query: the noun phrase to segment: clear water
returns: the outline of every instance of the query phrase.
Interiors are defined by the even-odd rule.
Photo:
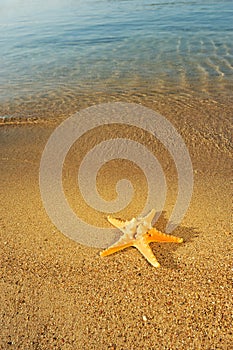
[[[232,24],[233,4],[232,0],[114,0],[1,0],[0,7],[0,104],[9,103],[47,94],[52,99],[68,91],[73,96],[87,92],[113,92],[147,90],[174,93],[178,91],[185,91],[224,96],[231,94],[233,77],[233,35]]]

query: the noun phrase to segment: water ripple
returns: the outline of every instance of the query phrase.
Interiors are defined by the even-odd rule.
[[[69,2],[69,6],[62,1],[49,3],[44,0],[32,2],[28,0],[19,3],[17,0],[10,0],[1,4],[0,23],[0,104],[17,105],[20,101],[30,103],[35,96],[51,97],[51,105],[60,98],[68,103],[73,95],[90,93],[115,93],[155,89],[161,92],[172,94],[178,91],[198,92],[215,96],[229,96],[232,90],[233,45],[231,17],[232,13],[231,2],[226,0],[220,1],[165,1],[160,0],[110,1],[104,0],[100,2],[93,0],[86,2]],[[65,91],[70,91],[67,96]],[[60,95],[63,90],[64,96]]]

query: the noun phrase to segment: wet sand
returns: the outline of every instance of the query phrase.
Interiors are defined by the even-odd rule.
[[[75,349],[79,350],[130,349],[156,350],[161,349],[230,349],[232,341],[231,321],[232,269],[231,198],[232,163],[230,136],[232,106],[215,101],[186,99],[175,95],[171,100],[151,96],[141,96],[131,101],[141,103],[161,113],[172,122],[187,144],[194,168],[194,189],[191,204],[182,222],[172,234],[185,238],[184,244],[150,244],[161,266],[158,270],[150,266],[135,248],[131,248],[105,258],[99,258],[99,249],[84,246],[65,237],[50,221],[41,202],[38,179],[41,154],[49,136],[64,116],[49,122],[45,120],[23,124],[13,121],[0,126],[1,158],[1,200],[3,204],[1,212],[1,333],[0,349]],[[177,185],[175,170],[165,152],[161,160],[167,164],[165,171],[169,189],[164,211],[156,225],[160,230],[164,229],[176,199]],[[67,172],[64,179],[71,203],[74,199],[73,181]],[[73,167],[72,156],[68,167]]]

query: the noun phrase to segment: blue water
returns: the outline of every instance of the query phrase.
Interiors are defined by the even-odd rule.
[[[233,76],[233,33],[232,26],[233,4],[232,0],[167,0],[79,0],[0,0],[0,104],[9,103],[47,94],[51,99],[57,96],[61,99],[64,90],[74,96],[87,92],[118,92],[148,90],[166,93],[175,93],[179,91],[202,93],[209,96],[216,95],[231,95]]]

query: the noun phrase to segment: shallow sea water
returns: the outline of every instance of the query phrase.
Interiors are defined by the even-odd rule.
[[[0,114],[14,114],[23,110],[30,116],[35,108],[46,113],[50,109],[60,105],[72,104],[75,99],[94,101],[96,96],[122,96],[142,94],[172,95],[177,94],[222,100],[231,97],[233,74],[233,39],[232,20],[233,6],[231,0],[203,0],[164,1],[160,0],[89,0],[85,1],[73,0],[32,1],[28,0],[2,0],[0,7]]]

